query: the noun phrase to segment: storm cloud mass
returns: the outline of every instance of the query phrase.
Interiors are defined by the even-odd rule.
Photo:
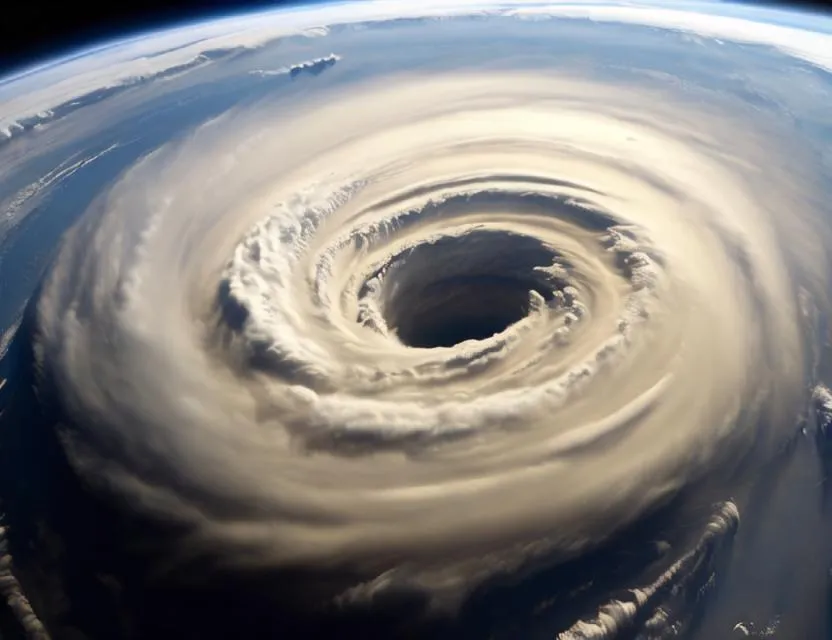
[[[684,14],[649,7],[604,18],[595,5],[537,6],[477,18],[476,30],[510,20],[518,37],[567,23],[599,38],[583,45],[596,63],[487,58],[429,67],[397,61],[375,71],[362,57],[339,51],[337,26],[293,36],[337,52],[266,66],[245,59],[264,44],[227,43],[220,64],[241,56],[250,82],[292,83],[292,98],[274,103],[270,95],[227,105],[140,154],[95,190],[78,222],[66,231],[24,321],[39,394],[61,414],[50,429],[75,478],[111,512],[136,524],[116,553],[139,553],[148,575],[184,593],[195,584],[316,616],[354,611],[406,620],[454,619],[491,588],[514,589],[594,555],[617,544],[650,546],[654,557],[610,578],[579,606],[549,603],[558,612],[541,633],[564,638],[664,637],[705,628],[697,600],[727,572],[737,531],[760,526],[760,479],[783,472],[783,456],[803,455],[826,392],[820,377],[829,284],[828,169],[816,148],[795,133],[796,105],[787,119],[776,95],[767,102],[728,70],[725,91],[697,87],[693,74],[610,72],[609,32],[648,17],[695,53],[722,46],[697,40],[732,33],[738,19],[713,17],[716,33],[685,33]],[[188,65],[124,85],[70,115],[152,91],[160,77],[187,83]],[[392,15],[350,31],[349,38],[373,37]],[[825,75],[808,46],[795,54],[803,68]],[[444,23],[430,20],[396,27],[428,34]],[[549,588],[575,598],[590,586],[561,587],[552,576]],[[753,606],[716,614],[739,624]],[[460,4],[448,25],[472,20]],[[758,629],[779,615],[766,603]],[[461,48],[473,37],[450,34]],[[774,60],[794,60],[765,48]]]

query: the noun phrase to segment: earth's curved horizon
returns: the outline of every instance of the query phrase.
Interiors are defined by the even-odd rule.
[[[315,5],[223,17],[115,40],[0,78],[0,589],[5,597],[0,632],[12,638],[125,639],[263,637],[657,639],[769,638],[807,640],[832,638],[832,544],[827,481],[832,457],[829,327],[832,275],[832,19],[805,12],[714,2],[394,0]]]

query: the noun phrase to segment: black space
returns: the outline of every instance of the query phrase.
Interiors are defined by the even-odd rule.
[[[818,0],[731,0],[733,3],[763,6],[792,8],[827,13],[832,13],[832,3],[828,0],[824,1]]]
[[[297,5],[320,4],[321,0],[128,0],[116,3],[104,3],[99,0],[78,0],[74,2],[46,4],[35,2],[19,2],[5,6],[0,24],[0,77],[76,50],[121,37],[171,25],[219,15],[238,13],[260,9]],[[733,0],[746,4],[776,6],[787,6],[832,14],[832,3],[813,0]]]
[[[24,68],[85,48],[122,37],[168,26],[218,16],[264,9],[313,4],[321,4],[320,0],[188,0],[128,0],[112,3],[95,0],[80,0],[76,2],[48,4],[27,2],[18,2],[5,7],[0,25],[0,77]]]

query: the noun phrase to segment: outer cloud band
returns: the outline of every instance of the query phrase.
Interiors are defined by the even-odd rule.
[[[337,586],[328,597],[406,586],[425,591],[438,603],[452,602],[486,579],[537,558],[563,558],[591,546],[729,459],[763,460],[789,435],[804,392],[805,358],[800,320],[808,302],[823,306],[824,262],[813,193],[763,139],[713,108],[694,109],[664,94],[636,93],[583,80],[535,74],[389,77],[274,118],[266,105],[230,113],[141,161],[103,196],[67,240],[39,302],[39,352],[43,371],[54,379],[75,422],[60,435],[78,472],[121,502],[154,518],[186,524],[192,533],[170,554],[175,561],[195,556],[223,567],[350,569],[357,584]],[[522,271],[545,290],[528,296],[527,317],[491,338],[444,349],[410,349],[396,339],[392,318],[407,317],[417,299],[396,299],[397,287],[437,281],[451,268],[491,277]],[[468,249],[435,273],[442,254],[425,249],[443,242]],[[529,265],[520,259],[527,245],[556,257],[550,264]],[[755,168],[762,156],[776,165],[762,174]],[[229,325],[229,304],[240,315]]]

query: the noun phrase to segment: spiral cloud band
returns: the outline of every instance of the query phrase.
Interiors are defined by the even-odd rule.
[[[821,636],[829,622],[819,603],[830,583],[831,408],[829,168],[830,36],[800,17],[729,5],[510,1],[497,7],[467,0],[393,1],[304,8],[217,20],[135,38],[0,82],[0,574],[8,609],[32,638],[331,637],[639,639]]]
[[[593,547],[717,469],[726,460],[767,460],[790,436],[804,396],[806,363],[800,299],[824,277],[811,193],[783,164],[760,172],[754,158],[779,158],[769,139],[712,106],[691,106],[660,90],[628,91],[625,87],[551,72],[391,75],[272,116],[268,103],[237,108],[146,157],[99,197],[67,238],[39,297],[37,355],[73,420],[59,433],[70,460],[84,479],[130,509],[187,531],[162,561],[167,567],[196,561],[220,571],[286,569],[350,575],[315,592],[322,601],[351,602],[398,590],[422,592],[439,609],[452,608],[479,585],[537,563],[565,560]]]

